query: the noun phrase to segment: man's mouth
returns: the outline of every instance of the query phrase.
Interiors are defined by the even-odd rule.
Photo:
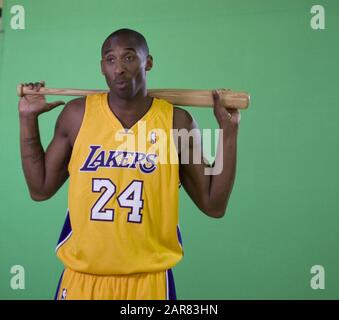
[[[128,81],[126,80],[120,80],[115,82],[117,88],[122,89],[126,87],[127,87],[128,83]]]

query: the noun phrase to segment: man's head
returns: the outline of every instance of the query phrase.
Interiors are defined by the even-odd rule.
[[[149,49],[145,38],[139,33],[130,29],[119,29],[108,36],[104,42],[101,49],[102,60],[101,61],[101,70],[105,77],[110,90],[123,99],[128,99],[132,98],[141,90],[146,89],[146,71],[152,70],[153,62],[153,58],[149,53]]]

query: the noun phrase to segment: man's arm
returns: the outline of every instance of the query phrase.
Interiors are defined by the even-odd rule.
[[[240,116],[238,110],[227,110],[221,106],[220,100],[218,95],[215,91],[214,96],[214,113],[219,124],[221,131],[214,165],[210,166],[204,159],[202,151],[202,140],[198,130],[193,130],[193,138],[189,141],[188,145],[182,145],[183,141],[179,135],[178,144],[179,157],[182,160],[181,150],[189,151],[189,164],[180,163],[180,179],[183,186],[191,198],[199,208],[206,214],[212,217],[219,218],[224,215],[233,186],[235,177],[236,167],[237,135]],[[196,124],[187,111],[181,109],[175,108],[174,115],[174,129],[186,129],[189,131],[193,129],[198,129]],[[194,165],[193,160],[193,152],[200,152],[199,157],[200,163]],[[206,168],[207,169],[217,174],[207,175],[205,172]]]
[[[72,146],[70,142],[70,127],[72,120],[72,110],[74,111],[70,105],[74,104],[74,100],[68,103],[59,116],[56,123],[54,136],[45,153],[41,143],[38,122],[38,117],[41,113],[46,112],[64,103],[61,100],[53,103],[46,103],[44,96],[32,95],[33,96],[22,97],[19,102],[20,132],[20,143],[22,166],[31,197],[34,201],[41,201],[50,198],[61,187],[68,177],[68,164],[72,150]],[[29,88],[37,90],[44,84],[31,84]]]

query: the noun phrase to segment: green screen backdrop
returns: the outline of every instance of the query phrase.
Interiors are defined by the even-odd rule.
[[[0,265],[0,299],[52,299],[63,267],[54,251],[66,214],[67,204],[67,183],[50,201],[34,202],[30,198],[21,168],[16,86],[20,82],[46,80],[46,86],[60,88],[107,88],[100,70],[100,47],[106,36],[116,29],[124,27],[135,29],[146,37],[154,60],[154,67],[148,74],[148,88],[194,88],[198,89],[227,88],[249,92],[252,98],[250,108],[242,112],[238,141],[237,176],[226,214],[222,219],[209,218],[198,210],[184,191],[180,191],[180,223],[185,253],[184,258],[174,269],[178,299],[339,299],[339,132],[338,128],[339,106],[338,80],[339,22],[339,2],[335,0],[300,1],[266,0],[145,0],[141,1],[39,0],[5,0],[3,30],[0,34],[0,119],[1,164]],[[55,121],[61,109],[56,109],[39,117],[43,146],[47,146],[53,135]],[[211,109],[205,110],[186,107],[202,128],[218,128]],[[19,264],[25,269],[25,288],[16,290],[11,287],[11,267]],[[10,11],[14,5],[22,5],[25,11],[25,29],[13,29],[11,22],[16,15]],[[313,289],[311,267],[321,265],[325,273],[325,289]],[[313,5],[321,5],[324,10],[324,29],[313,29],[311,21],[316,14],[311,12]],[[60,98],[48,97],[49,102]],[[62,97],[68,102],[72,97]]]

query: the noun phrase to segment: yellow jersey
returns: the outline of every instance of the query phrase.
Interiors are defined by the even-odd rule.
[[[108,93],[87,96],[83,120],[74,144],[70,161],[68,166],[69,176],[68,210],[66,219],[56,251],[58,256],[66,267],[79,272],[102,275],[129,274],[166,270],[176,265],[183,255],[180,231],[178,224],[178,202],[179,170],[178,157],[172,136],[173,112],[173,105],[162,99],[153,98],[152,105],[146,114],[134,125],[129,129],[125,129],[108,105]]]

